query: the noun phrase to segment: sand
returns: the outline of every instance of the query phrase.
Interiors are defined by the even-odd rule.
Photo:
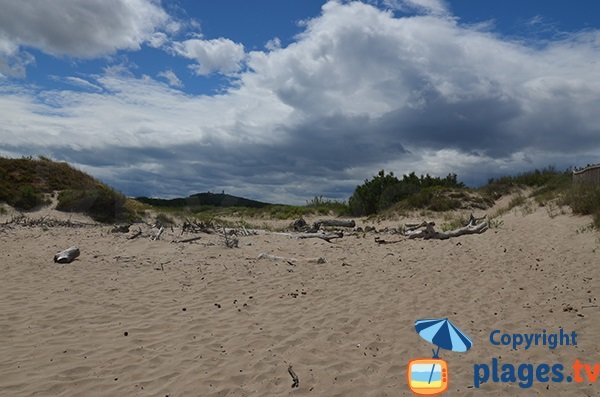
[[[414,329],[415,319],[448,317],[473,340],[473,348],[465,353],[441,351],[449,366],[450,387],[446,395],[565,396],[600,395],[600,383],[537,383],[525,390],[514,383],[484,383],[479,390],[473,387],[474,363],[490,363],[495,356],[508,363],[562,363],[568,367],[576,358],[589,362],[600,361],[600,266],[599,234],[585,228],[591,219],[562,213],[552,219],[543,207],[529,214],[516,209],[502,216],[502,224],[480,235],[468,235],[444,241],[406,240],[393,245],[377,245],[373,234],[346,237],[331,244],[318,239],[300,240],[278,235],[241,236],[239,248],[227,249],[219,236],[209,235],[188,245],[169,242],[176,236],[169,230],[159,242],[144,238],[128,240],[125,235],[110,233],[110,226],[94,226],[81,228],[0,226],[0,396],[410,396],[406,383],[406,365],[412,358],[430,357],[432,345],[421,339]],[[508,332],[556,332],[560,328],[578,333],[578,347],[534,347],[527,351],[489,344],[489,333],[496,328]],[[72,245],[79,245],[82,255],[72,264],[53,264],[53,254]],[[298,258],[294,266],[282,260],[257,260],[260,253]],[[291,364],[299,379],[299,388],[294,388],[287,367]],[[402,239],[397,235],[378,234],[388,240]],[[317,257],[326,258],[326,263],[305,260]]]

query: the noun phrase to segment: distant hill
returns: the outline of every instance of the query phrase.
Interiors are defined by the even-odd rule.
[[[204,206],[221,207],[235,207],[258,208],[263,208],[269,206],[271,204],[222,193],[215,193],[208,192],[202,193],[194,194],[186,198],[162,199],[143,197],[136,197],[137,201],[157,207],[182,208],[195,208]]]
[[[67,212],[79,212],[87,214],[97,221],[104,222],[128,221],[134,218],[133,202],[120,193],[89,175],[63,162],[56,162],[44,157],[34,158],[29,157],[16,159],[0,157],[0,202],[4,202],[19,210],[32,210],[43,205],[49,204],[46,194],[59,191],[57,210]]]

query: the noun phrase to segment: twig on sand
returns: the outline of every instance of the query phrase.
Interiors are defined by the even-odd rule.
[[[161,227],[158,232],[152,239],[154,241],[160,240],[159,239],[160,237],[164,231],[164,227],[161,226]]]
[[[196,236],[198,237],[194,237],[181,240],[176,240],[172,242],[176,243],[186,243],[196,241],[201,239],[203,237],[199,236]]]
[[[387,241],[389,240],[382,239],[376,236],[375,238],[375,242],[379,244],[390,244],[399,243],[403,241],[404,240]]]
[[[294,236],[300,239],[315,238],[323,239],[329,243],[332,243],[331,239],[342,238],[344,233],[340,232],[336,232],[332,233],[299,233]]]
[[[289,365],[288,370],[288,372],[292,378],[293,382],[291,387],[294,388],[298,388],[299,386],[299,379],[292,367],[292,365]]]
[[[134,234],[128,237],[128,240],[132,240],[142,235],[142,231],[140,227],[137,232]]]

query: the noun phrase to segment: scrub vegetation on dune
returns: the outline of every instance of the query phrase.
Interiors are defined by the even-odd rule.
[[[418,176],[413,172],[399,178],[383,170],[357,187],[347,202],[331,200],[318,195],[303,205],[286,205],[263,203],[223,194],[203,193],[184,199],[163,200],[145,198],[139,201],[130,199],[87,174],[65,163],[56,162],[44,157],[12,159],[0,157],[0,201],[20,210],[32,210],[50,203],[50,196],[58,192],[56,209],[60,211],[85,213],[101,223],[132,222],[143,217],[150,209],[158,213],[160,223],[169,224],[175,222],[176,218],[194,217],[200,219],[227,218],[290,219],[308,216],[364,216],[379,215],[391,212],[398,213],[415,210],[444,212],[459,209],[488,209],[500,197],[510,194],[515,194],[506,208],[497,211],[494,217],[499,216],[514,208],[535,205],[546,207],[549,216],[556,216],[560,207],[569,206],[574,214],[593,215],[595,228],[600,228],[600,186],[573,183],[570,170],[558,171],[551,167],[515,175],[489,180],[487,184],[477,189],[467,188],[454,173],[443,178],[426,175]],[[219,198],[226,198],[227,205],[220,205]]]
[[[9,159],[0,157],[0,201],[5,202],[19,210],[32,210],[50,203],[47,197],[55,192],[59,191],[57,209],[66,212],[78,212],[87,214],[97,221],[109,223],[119,221],[129,221],[135,218],[134,204],[123,195],[87,174],[74,168],[66,163],[56,162],[44,157],[32,158]]]

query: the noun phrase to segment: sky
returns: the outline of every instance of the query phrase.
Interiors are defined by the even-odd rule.
[[[595,0],[566,1],[392,0],[337,1],[297,0],[230,0],[210,1],[176,0],[63,0],[59,2],[0,0],[0,155],[13,157],[42,155],[70,163],[131,196],[177,197],[204,191],[219,191],[270,202],[301,204],[315,196],[341,200],[348,199],[356,186],[382,169],[401,175],[412,171],[439,176],[455,173],[470,186],[479,186],[490,178],[550,166],[560,169],[600,162],[600,3]]]

